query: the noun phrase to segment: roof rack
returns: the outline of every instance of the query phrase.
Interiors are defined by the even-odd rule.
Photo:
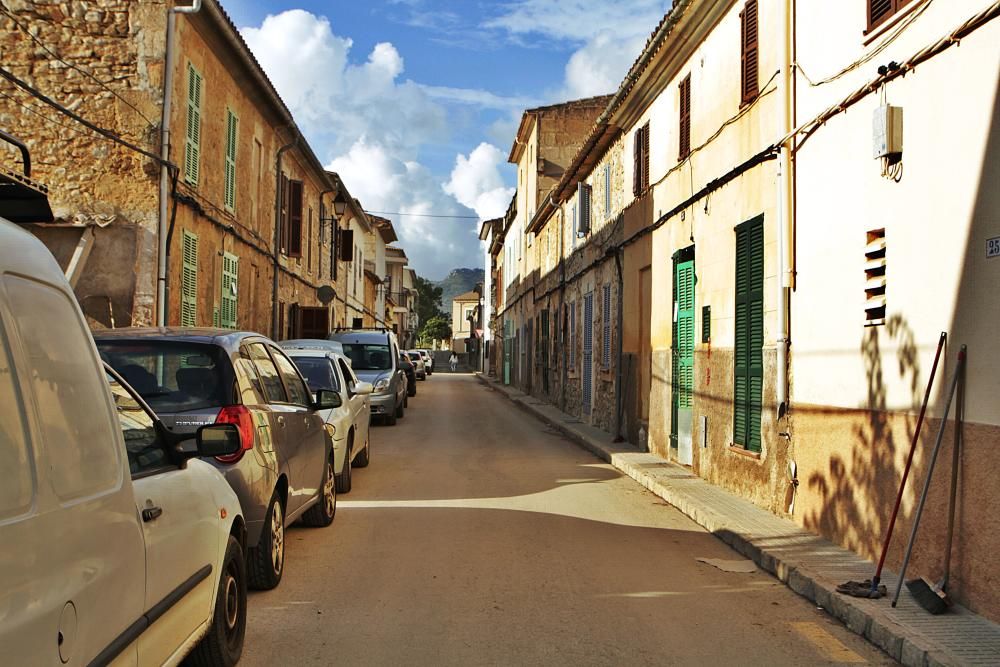
[[[341,327],[335,327],[331,330],[334,332],[365,331],[372,331],[384,333],[390,333],[389,329],[385,327],[349,327],[343,326]]]
[[[0,216],[14,223],[50,223],[55,220],[48,200],[48,189],[43,184],[35,182],[30,178],[31,170],[31,162],[29,150],[21,140],[0,130],[0,139],[20,149],[23,165],[21,174],[0,166]]]

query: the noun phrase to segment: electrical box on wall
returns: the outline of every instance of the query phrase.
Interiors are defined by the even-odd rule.
[[[903,111],[902,107],[887,105],[881,105],[875,110],[873,118],[873,158],[899,157],[903,149]]]

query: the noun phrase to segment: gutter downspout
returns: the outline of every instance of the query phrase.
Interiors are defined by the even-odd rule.
[[[615,390],[616,408],[615,419],[614,442],[622,442],[624,439],[622,435],[623,409],[623,308],[624,301],[623,282],[622,248],[615,248],[615,262],[617,271],[618,303],[616,323],[617,330],[616,353],[617,360],[616,367]]]
[[[567,347],[565,343],[568,339],[566,328],[569,322],[565,309],[565,289],[566,285],[565,252],[564,240],[565,236],[565,215],[561,209],[559,213],[560,229],[559,254],[560,260],[559,264],[560,270],[560,316],[563,322],[561,329],[563,342],[560,346],[562,357],[562,374],[560,392],[560,409],[564,411],[566,404],[566,386],[568,381],[567,354]]]
[[[162,327],[166,325],[167,306],[166,302],[167,264],[167,245],[168,207],[170,184],[169,158],[170,144],[170,118],[174,72],[173,59],[176,48],[176,14],[193,14],[200,11],[203,0],[193,0],[192,5],[168,9],[166,41],[164,56],[164,90],[161,117],[161,164],[159,190],[159,208],[157,232],[157,278],[156,325]]]
[[[788,376],[789,316],[790,289],[793,285],[794,272],[791,265],[791,242],[793,209],[791,199],[792,183],[791,138],[788,138],[791,128],[792,81],[790,44],[792,28],[792,0],[782,0],[780,55],[781,83],[781,94],[779,102],[779,120],[778,135],[787,138],[781,143],[777,170],[778,238],[778,271],[780,280],[778,286],[778,336],[776,341],[777,365],[776,405],[778,419],[785,415],[788,405]]]
[[[273,252],[272,314],[272,340],[280,340],[278,331],[279,325],[279,302],[278,298],[280,265],[279,263],[281,232],[281,201],[283,193],[281,191],[281,172],[282,158],[285,152],[297,146],[299,139],[299,135],[296,131],[293,140],[280,148],[277,152],[275,165],[276,171],[275,216],[275,232]]]

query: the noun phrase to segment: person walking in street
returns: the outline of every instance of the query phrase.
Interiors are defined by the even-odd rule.
[[[453,350],[449,359],[450,368],[451,372],[456,372],[459,360],[456,352]]]

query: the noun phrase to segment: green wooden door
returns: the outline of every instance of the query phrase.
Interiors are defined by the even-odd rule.
[[[695,283],[694,260],[676,262],[674,275],[675,313],[673,353],[672,406],[673,419],[672,428],[673,442],[678,450],[677,454],[679,462],[690,465],[693,457],[692,442],[692,418],[694,379],[695,303]]]
[[[764,263],[763,218],[759,217],[736,228],[736,298],[734,356],[734,444],[754,452],[761,452],[761,429],[763,362],[763,289]]]

